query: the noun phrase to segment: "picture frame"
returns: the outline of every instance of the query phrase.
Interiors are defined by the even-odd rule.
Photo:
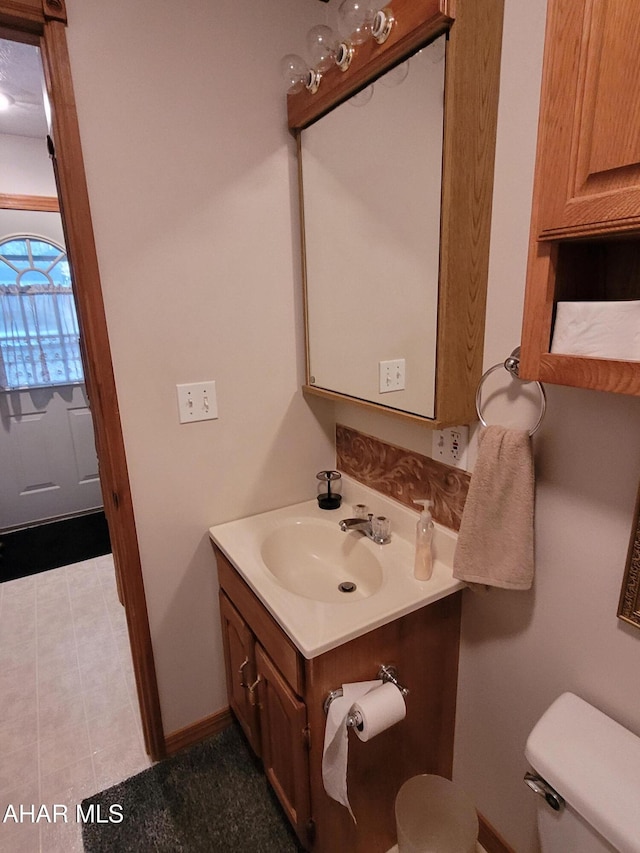
[[[617,617],[628,623],[640,628],[640,489],[639,489],[635,507],[634,520],[629,546],[625,571],[622,584]]]

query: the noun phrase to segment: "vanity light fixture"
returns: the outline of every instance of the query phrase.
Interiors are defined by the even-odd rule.
[[[336,65],[344,72],[349,68],[357,45],[364,43],[371,35],[372,27],[376,13],[376,3],[372,0],[343,0],[337,11],[338,27],[342,40],[339,45],[336,54]]]
[[[315,94],[318,90],[322,77],[322,72],[316,69],[310,68],[308,72],[307,79],[304,85],[311,94]]]
[[[307,37],[307,46],[314,68],[321,72],[328,70],[334,64],[338,45],[338,38],[331,28],[325,25],[316,25],[309,30]]]
[[[376,4],[370,0],[343,0],[337,11],[338,29],[343,40],[353,45],[362,44],[369,38],[377,8]]]
[[[336,64],[341,71],[346,71],[350,66],[355,50],[354,46],[346,42],[341,42],[338,46],[336,54]]]
[[[378,44],[383,44],[388,38],[392,30],[395,20],[393,13],[390,7],[385,8],[376,12],[371,29],[372,35]]]
[[[317,92],[324,72],[330,68],[336,60],[336,54],[338,46],[338,38],[330,27],[323,25],[316,25],[310,29],[306,37],[308,51],[314,65],[308,65],[303,58],[296,54],[288,54],[282,58],[280,64],[282,73],[287,85],[287,92],[291,94],[298,92],[305,88],[312,94]]]
[[[287,93],[294,94],[306,88],[309,93],[314,94],[318,91],[323,75],[335,64],[343,73],[349,69],[357,47],[373,37],[380,46],[388,39],[396,21],[390,5],[382,7],[382,0],[343,0],[337,11],[339,36],[327,25],[316,25],[307,33],[307,46],[311,61],[310,65],[298,54],[287,54],[281,61],[281,70],[287,85]]]
[[[302,57],[296,54],[287,54],[280,60],[280,67],[282,74],[287,86],[287,93],[292,94],[301,91],[304,87],[312,94],[317,93],[322,77],[322,72],[318,70],[310,68]]]

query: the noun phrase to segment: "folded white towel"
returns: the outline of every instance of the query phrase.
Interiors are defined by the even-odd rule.
[[[535,489],[533,459],[530,434],[524,430],[507,429],[499,426],[489,426],[480,432],[477,462],[471,477],[469,489],[462,517],[453,566],[454,577],[471,584],[479,584],[511,589],[527,590],[531,587],[534,570],[534,495]]]

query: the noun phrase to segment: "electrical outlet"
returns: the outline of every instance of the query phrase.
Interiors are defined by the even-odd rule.
[[[469,425],[461,425],[433,431],[432,444],[432,457],[454,467],[466,469],[467,461],[467,452],[469,433]]]
[[[379,361],[379,392],[383,393],[405,389],[405,359],[394,359],[396,360]]]
[[[214,419],[218,417],[215,381],[198,383],[180,384],[176,386],[177,392],[180,423]]]

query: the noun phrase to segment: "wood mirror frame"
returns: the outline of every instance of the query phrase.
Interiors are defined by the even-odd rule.
[[[634,517],[634,523],[630,540],[626,567],[622,585],[618,611],[619,618],[636,627],[640,628],[640,490],[639,488]]]
[[[308,347],[305,392],[319,396],[348,401],[432,427],[467,423],[475,420],[475,392],[482,373],[486,297],[504,0],[393,0],[389,5],[396,20],[387,41],[380,45],[373,38],[355,48],[350,67],[344,73],[336,65],[324,73],[316,94],[304,90],[287,96],[289,130],[298,138],[301,233],[305,298],[305,332],[307,327],[306,272],[304,268],[304,221],[300,164],[300,132],[398,63],[445,32],[448,36],[445,82],[445,121],[443,156],[435,415],[433,419],[392,409],[383,405],[310,385]]]

